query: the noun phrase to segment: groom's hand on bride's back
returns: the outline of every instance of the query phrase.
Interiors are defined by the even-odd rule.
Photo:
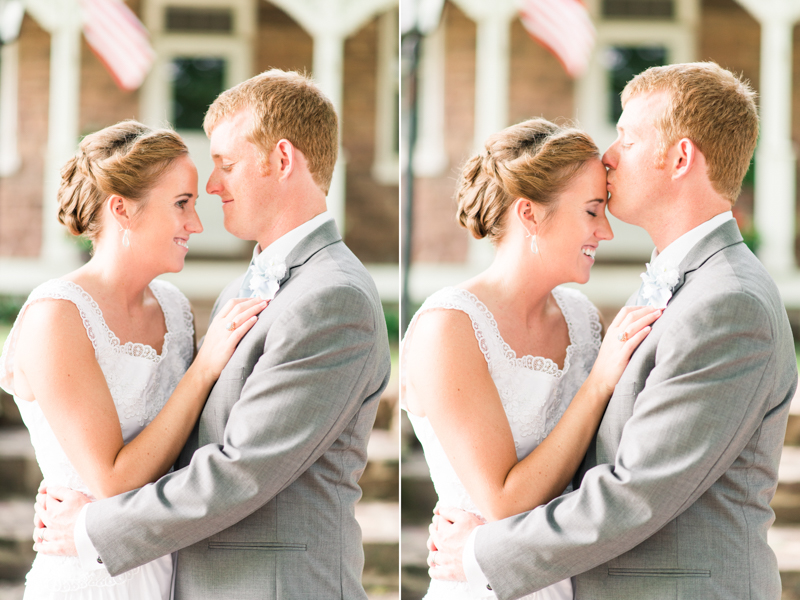
[[[483,519],[472,513],[454,507],[442,507],[436,506],[433,519],[429,528],[430,536],[427,543],[429,551],[427,562],[429,566],[429,574],[432,579],[466,581],[462,561],[465,545],[470,534],[476,527],[485,523]]]
[[[89,497],[81,493],[62,486],[46,486],[42,484],[36,497],[33,535],[35,551],[53,555],[78,556],[74,540],[74,530],[78,515],[85,504],[92,502]]]

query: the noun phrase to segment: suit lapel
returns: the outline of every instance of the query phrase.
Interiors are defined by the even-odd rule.
[[[286,272],[283,278],[279,282],[281,286],[291,277],[292,270],[304,264],[315,254],[326,247],[342,240],[334,221],[331,220],[324,223],[299,242],[286,258]]]
[[[699,268],[713,255],[727,247],[743,241],[742,237],[735,220],[731,219],[721,225],[699,241],[679,265],[679,280],[673,290],[673,297],[683,284],[687,274]]]

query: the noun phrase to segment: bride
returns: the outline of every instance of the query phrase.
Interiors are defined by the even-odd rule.
[[[606,173],[593,140],[578,130],[560,127],[543,119],[532,119],[505,129],[487,139],[484,152],[467,160],[457,189],[458,221],[477,238],[488,237],[497,249],[494,262],[486,271],[455,287],[444,288],[428,298],[411,321],[402,346],[402,404],[423,447],[440,504],[470,511],[491,522],[532,509],[571,489],[571,481],[596,430],[612,392],[634,349],[647,335],[661,311],[627,306],[615,317],[601,346],[601,326],[598,311],[579,291],[556,286],[569,282],[586,283],[599,242],[613,237],[606,215]],[[432,579],[426,600],[475,598],[466,583]],[[528,596],[536,600],[568,600],[574,596],[568,579]],[[430,574],[436,571],[435,552]]]
[[[209,392],[243,335],[250,329],[266,303],[253,299],[232,301],[212,323],[200,351],[195,355],[193,318],[188,300],[172,285],[153,277],[182,270],[190,236],[203,230],[195,209],[198,174],[180,137],[170,130],[152,130],[134,121],[125,121],[87,136],[61,173],[59,220],[75,235],[84,234],[94,242],[92,260],[74,272],[36,287],[24,305],[0,355],[0,385],[14,397],[30,435],[46,483],[70,487],[98,499],[128,491],[155,481],[170,469],[193,428]],[[103,569],[83,569],[77,558],[38,554],[27,577],[25,599],[76,600],[167,600],[170,594],[172,559],[169,555],[113,578]],[[35,533],[38,550],[47,529]]]

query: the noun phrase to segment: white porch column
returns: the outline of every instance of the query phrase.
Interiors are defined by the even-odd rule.
[[[60,169],[69,158],[74,155],[78,138],[80,69],[81,20],[79,4],[74,0],[27,0],[26,8],[43,28],[51,34],[48,125],[48,144],[46,152],[43,207],[43,238],[40,258],[51,264],[62,264],[68,269],[79,262],[77,246],[68,240],[64,227],[57,222],[58,205],[57,194],[60,183]]]
[[[488,136],[508,126],[509,70],[510,27],[512,18],[516,17],[518,8],[515,0],[453,0],[477,24],[474,138],[473,144],[475,152],[482,149],[485,141]],[[493,249],[487,240],[471,240],[468,261],[475,269],[482,269],[489,265],[494,255]]]
[[[19,42],[15,41],[4,45],[0,49],[0,63],[3,67],[0,71],[0,132],[0,177],[8,176],[16,172],[21,165],[21,160],[18,150],[18,122],[19,54]]]
[[[518,10],[515,0],[498,0],[491,2],[484,0],[453,0],[477,25],[476,55],[475,108],[475,120],[474,143],[475,149],[481,149],[485,140],[489,135],[507,126],[508,106],[510,25]]]
[[[794,255],[796,184],[796,158],[791,140],[792,36],[794,24],[800,19],[800,0],[738,0],[761,24],[760,136],[759,145],[756,154],[755,189],[755,222],[760,241],[759,257],[772,274],[791,273],[796,267]]]
[[[315,80],[321,89],[331,100],[339,116],[339,131],[341,139],[342,125],[342,94],[344,43],[347,38],[358,30],[371,18],[397,4],[397,0],[308,0],[302,3],[295,0],[271,0],[273,4],[285,11],[312,36],[314,43],[312,72]],[[342,151],[340,138],[339,156],[327,200],[328,207],[335,218],[342,235],[345,231],[345,191],[346,159]]]
[[[324,29],[314,34],[313,59],[312,73],[320,88],[330,99],[334,106],[339,117],[339,148],[337,161],[327,199],[328,209],[334,217],[343,236],[346,226],[345,219],[346,171],[347,161],[341,145],[342,125],[341,121],[343,113],[342,97],[345,36],[333,29],[329,30]]]
[[[419,86],[417,139],[414,154],[414,172],[417,177],[438,177],[447,168],[448,158],[445,146],[445,89],[444,85],[445,71],[445,26],[441,22],[436,30],[423,38],[421,52]]]

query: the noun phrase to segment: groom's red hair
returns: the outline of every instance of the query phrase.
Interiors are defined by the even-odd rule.
[[[307,76],[295,72],[272,69],[251,78],[220,94],[210,107],[204,118],[204,130],[208,136],[220,121],[244,109],[252,110],[254,118],[251,131],[247,132],[247,138],[260,150],[265,162],[279,140],[287,139],[304,155],[310,172],[315,182],[324,193],[328,193],[338,152],[338,119],[332,103]]]
[[[697,62],[654,67],[644,71],[629,81],[622,93],[623,109],[630,97],[657,92],[666,92],[669,99],[664,113],[656,118],[655,124],[660,136],[660,155],[655,159],[662,165],[669,147],[682,138],[687,138],[694,142],[705,158],[710,182],[717,192],[734,203],[739,195],[743,179],[748,169],[758,139],[758,118],[755,100],[756,95],[749,83],[713,62]]]

